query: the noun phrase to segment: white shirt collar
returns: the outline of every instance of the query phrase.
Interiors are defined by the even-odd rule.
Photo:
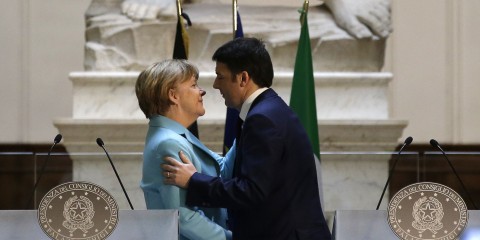
[[[263,87],[265,88],[260,88],[250,95],[242,105],[241,110],[239,116],[244,122],[254,100],[262,93],[268,89],[269,88]]]

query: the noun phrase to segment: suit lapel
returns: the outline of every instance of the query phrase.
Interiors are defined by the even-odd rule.
[[[237,120],[236,138],[237,138],[235,142],[236,146],[236,154],[233,171],[233,177],[238,176],[238,175],[240,168],[239,168],[242,157],[242,152],[239,150],[241,150],[242,134],[243,120],[239,117]]]
[[[242,149],[244,134],[243,134],[245,129],[242,129],[242,134],[240,134],[237,138],[236,155],[233,172],[233,177],[238,176],[240,172],[240,167],[243,160],[243,154]],[[273,97],[277,95],[275,91],[273,89],[269,88],[263,92],[253,101],[246,118],[244,124],[243,122],[243,126],[245,126],[245,124],[248,120],[249,112],[250,114],[257,104],[270,97]]]
[[[206,153],[207,155],[213,157],[211,158],[216,159],[216,156],[212,155],[212,153],[210,149],[209,149],[194,136],[193,135],[193,134],[188,131],[186,131],[185,134],[186,138],[191,144],[195,146],[199,149]]]
[[[187,140],[195,146],[206,152],[209,152],[206,149],[206,148],[197,138],[193,136],[190,132],[187,131],[183,134],[185,135]]]

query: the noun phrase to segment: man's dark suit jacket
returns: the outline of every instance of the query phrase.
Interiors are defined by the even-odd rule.
[[[252,104],[244,123],[242,133],[238,140],[233,178],[228,180],[195,173],[190,180],[186,200],[187,205],[211,207],[226,207],[229,211],[229,220],[231,224],[234,239],[240,240],[269,239],[279,240],[286,239],[315,239],[328,240],[332,238],[324,217],[320,203],[313,152],[306,133],[297,116],[272,89],[268,89],[258,96]]]

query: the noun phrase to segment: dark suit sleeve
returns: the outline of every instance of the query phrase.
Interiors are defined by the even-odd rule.
[[[199,205],[211,207],[224,207],[240,209],[243,208],[250,208],[255,205],[262,204],[275,186],[276,169],[280,169],[276,166],[282,162],[280,162],[283,146],[281,129],[272,121],[264,115],[257,114],[249,117],[243,128],[241,146],[237,149],[237,153],[241,159],[239,172],[235,178],[228,180],[224,180],[218,177],[207,176],[199,173],[195,173],[190,180],[187,195],[186,203],[189,205]]]

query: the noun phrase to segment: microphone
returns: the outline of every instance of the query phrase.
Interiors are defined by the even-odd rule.
[[[103,149],[106,154],[118,180],[125,195],[128,202],[130,206],[131,210],[135,210],[134,209],[127,193],[121,180],[113,163],[106,149],[105,149],[103,140],[101,138],[97,138],[96,141],[97,144]]]
[[[50,157],[51,152],[56,144],[57,144],[62,140],[62,136],[61,134],[57,134],[54,139],[54,142],[50,149],[49,149],[47,157],[42,166],[38,177],[34,185],[34,187],[31,195],[29,199],[25,208],[28,209],[34,197],[35,191],[45,170],[46,165]]]
[[[450,167],[454,173],[456,177],[459,181],[463,190],[476,210],[478,210],[478,209],[475,204],[471,197],[471,196],[466,189],[462,181],[456,171],[451,162],[444,151],[440,146],[438,142],[434,139],[430,139],[430,144],[434,147],[438,148],[442,153],[442,154],[448,163]]]
[[[397,163],[400,158],[400,155],[404,148],[412,143],[413,139],[410,135],[409,137],[406,138],[402,146],[399,151],[397,156],[398,156],[394,162],[394,163],[391,169],[390,170],[388,178],[386,182],[380,198],[376,208],[376,210],[378,210],[383,198],[387,187],[390,181],[394,170]]]

